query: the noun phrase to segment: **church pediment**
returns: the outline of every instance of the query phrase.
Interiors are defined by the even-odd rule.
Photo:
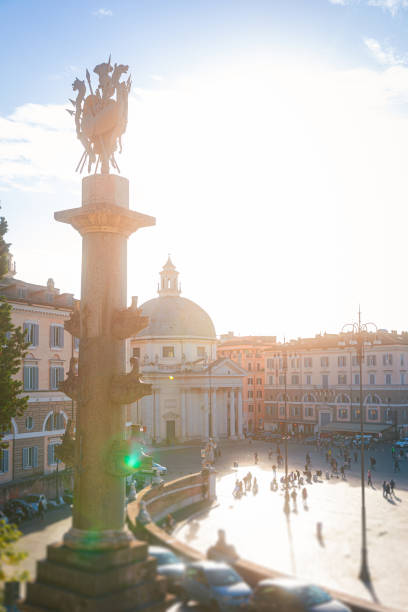
[[[223,358],[218,360],[212,364],[210,368],[207,368],[207,372],[215,376],[247,376],[247,371],[232,360]]]

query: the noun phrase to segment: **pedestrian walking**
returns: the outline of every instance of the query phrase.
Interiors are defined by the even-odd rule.
[[[274,465],[276,464],[272,465],[272,469],[273,471],[275,479],[276,477],[276,465]]]
[[[400,468],[398,459],[397,458],[394,462],[394,472],[400,472]]]
[[[387,484],[385,480],[384,479],[382,487],[383,489],[383,497],[387,496],[386,495],[386,488]]]
[[[302,497],[304,505],[306,505],[307,501],[308,493],[307,494],[307,489],[305,486],[302,490]]]
[[[395,448],[393,445],[391,449],[392,457],[396,456],[395,455]]]
[[[296,507],[297,499],[297,494],[295,489],[294,488],[291,494],[291,495],[293,502],[294,507]]]
[[[44,520],[44,514],[45,510],[43,502],[41,498],[40,499],[38,506],[38,513],[41,520]]]
[[[258,463],[258,454],[256,451],[254,454],[254,462],[256,466]]]
[[[269,450],[268,455],[268,459],[271,460],[272,460],[272,450]]]
[[[358,458],[358,454],[357,451],[354,451],[354,462],[357,462]]]
[[[394,494],[395,482],[393,479],[391,479],[389,484],[390,486],[390,492],[392,496]]]
[[[367,485],[369,486],[373,486],[372,483],[372,476],[371,471],[372,470],[368,469],[367,474]]]
[[[386,483],[385,493],[386,495],[387,500],[390,495],[391,490],[390,485],[389,483]]]
[[[340,469],[342,479],[344,480],[345,478],[345,468],[343,464]]]
[[[325,454],[326,460],[326,462],[329,462],[329,454],[327,451]]]

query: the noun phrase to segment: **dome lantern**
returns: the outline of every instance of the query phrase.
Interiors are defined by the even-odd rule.
[[[158,290],[159,297],[172,296],[179,296],[181,292],[181,289],[178,282],[178,276],[179,274],[176,268],[172,262],[169,253],[168,259],[161,272],[160,273],[160,282]]]

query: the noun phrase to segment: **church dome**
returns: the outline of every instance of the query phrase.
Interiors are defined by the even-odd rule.
[[[137,337],[153,336],[156,337],[179,336],[193,338],[197,337],[201,338],[216,339],[215,329],[210,317],[201,307],[191,300],[178,296],[162,296],[157,298],[150,300],[142,305],[142,314],[149,317],[150,321],[147,327],[138,333]]]
[[[161,278],[158,291],[160,297],[149,300],[141,306],[142,314],[149,317],[149,325],[137,334],[137,337],[160,337],[179,336],[191,338],[197,338],[216,339],[214,324],[208,314],[196,303],[179,295],[181,291],[178,282],[178,273],[169,256],[168,260],[160,274]]]

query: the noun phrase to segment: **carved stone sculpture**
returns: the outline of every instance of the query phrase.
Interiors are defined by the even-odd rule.
[[[101,164],[101,174],[109,174],[109,166],[120,172],[114,155],[117,149],[122,152],[121,138],[127,127],[128,107],[128,98],[131,87],[131,75],[124,81],[120,81],[122,75],[127,73],[128,65],[117,64],[111,65],[111,56],[107,63],[98,64],[94,69],[94,73],[98,75],[99,82],[94,94],[89,71],[85,71],[89,92],[87,96],[87,87],[84,80],[76,78],[72,86],[73,90],[77,92],[76,100],[69,99],[76,110],[66,109],[75,118],[76,134],[85,149],[77,166],[76,170],[81,172],[88,160],[88,174],[96,163],[95,174]]]
[[[131,358],[132,370],[129,374],[123,375],[117,375],[112,378],[110,396],[112,401],[117,404],[127,404],[132,403],[143,397],[152,393],[152,385],[141,381],[139,372],[138,361],[136,358]]]

